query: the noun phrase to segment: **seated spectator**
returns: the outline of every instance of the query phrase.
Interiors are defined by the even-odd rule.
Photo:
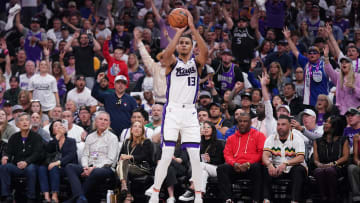
[[[351,147],[351,153],[353,150],[352,151],[353,143],[353,138],[355,135],[360,133],[360,110],[359,110],[355,108],[349,108],[347,112],[345,114],[348,126],[344,130],[344,136],[346,136],[348,138],[350,147]]]
[[[2,109],[5,111],[7,117],[7,121],[9,122],[13,120],[14,119],[13,116],[12,111],[12,107],[9,101],[5,101],[5,102]]]
[[[360,105],[360,75],[353,70],[352,64],[352,60],[349,58],[344,56],[340,58],[340,73],[335,71],[329,61],[328,48],[324,48],[325,64],[325,72],[330,78],[333,83],[336,84],[336,104],[339,108],[341,116],[345,114],[348,108],[352,107],[356,107]]]
[[[132,124],[135,122],[139,122],[144,124],[147,119],[148,121],[148,113],[144,110],[140,108],[138,108],[134,110],[130,119]],[[131,128],[128,128],[123,130],[120,136],[120,147],[122,147],[125,140],[131,137]],[[146,138],[147,138],[151,140],[153,135],[153,131],[151,128],[145,127],[145,132],[144,133]]]
[[[123,195],[127,195],[128,191],[127,185],[129,180],[134,177],[145,175],[151,173],[151,168],[150,168],[153,164],[152,157],[153,151],[153,147],[150,140],[145,137],[145,129],[143,123],[136,120],[132,125],[130,129],[131,136],[127,139],[126,139],[120,152],[120,159],[117,166],[116,170],[121,182],[121,192]]]
[[[353,146],[353,163],[350,163],[350,164],[347,169],[348,169],[348,177],[352,192],[352,201],[355,202],[359,202],[360,200],[360,190],[359,192],[360,179],[358,175],[360,174],[360,167],[359,150],[360,134],[358,134],[354,136],[353,141],[354,141]]]
[[[284,75],[283,74],[282,68],[279,62],[272,62],[269,67],[269,70],[270,82],[268,86],[269,90],[270,91],[272,95],[282,95],[283,93],[283,89],[285,85],[285,84],[289,82],[289,79]]]
[[[28,111],[30,108],[31,100],[32,100],[30,96],[30,92],[25,90],[21,90],[18,96],[18,105],[22,106],[22,108],[24,111]]]
[[[11,183],[13,179],[17,177],[21,177],[25,176],[27,178],[26,193],[27,201],[28,203],[32,202],[35,203],[37,194],[36,193],[36,171],[37,165],[41,159],[42,148],[42,144],[41,137],[35,133],[30,130],[30,116],[26,113],[21,113],[16,119],[16,123],[20,130],[20,131],[12,136],[9,140],[6,151],[5,156],[2,157],[0,169],[1,191],[1,196],[6,198],[6,202],[13,202],[12,191]]]
[[[224,147],[223,142],[217,139],[215,126],[210,122],[206,121],[203,126],[201,130],[202,137],[201,138],[200,148],[200,152],[202,160],[201,164],[202,170],[202,182],[201,191],[204,195],[206,192],[206,188],[208,177],[217,177],[217,167],[225,162],[223,153]],[[192,181],[189,188],[184,194],[179,197],[179,200],[184,201],[190,201],[195,199],[195,195],[193,182]]]
[[[78,120],[77,125],[81,127],[89,134],[94,130],[93,128],[93,124],[91,116],[91,113],[89,108],[85,106],[81,106],[78,111],[79,121]]]
[[[76,105],[77,108],[84,105],[90,107],[91,112],[95,112],[97,103],[97,101],[91,94],[91,90],[87,87],[86,86],[86,77],[82,75],[77,75],[76,78],[75,84],[75,88],[74,88],[68,92],[67,97],[67,101],[70,100],[74,101]]]
[[[8,141],[13,134],[17,132],[17,129],[13,126],[9,124],[8,123],[6,112],[2,109],[0,109],[0,123],[1,141],[5,142],[3,143],[8,143]]]
[[[238,121],[237,121],[241,113],[245,113],[245,111],[241,108],[237,108],[234,113],[233,124],[233,126],[226,131],[224,137],[225,140],[227,140],[227,138],[235,133],[238,128]],[[200,119],[199,117],[199,122],[200,120]],[[198,115],[200,116],[200,114]]]
[[[56,62],[52,63],[51,70],[52,68],[52,76],[54,76],[56,80],[57,84],[59,99],[62,105],[64,104],[65,99],[67,90],[66,85],[66,79],[67,81],[69,80],[65,78],[69,77],[68,76],[65,69],[61,67],[59,62],[55,61]]]
[[[265,109],[269,109],[270,108],[266,108],[264,103],[260,103],[257,105],[256,112],[257,117],[253,118],[251,122],[252,124],[251,123],[252,128],[253,128],[261,132],[267,137],[268,137],[271,135],[273,127],[270,125],[268,125],[274,122],[274,116],[268,113],[268,114],[265,113]],[[270,105],[268,101],[266,105]]]
[[[9,100],[12,106],[17,104],[18,102],[18,96],[21,90],[21,88],[19,86],[19,78],[15,76],[13,76],[9,78],[10,89],[6,90],[4,94],[4,99]]]
[[[291,121],[289,117],[285,115],[281,115],[277,122],[277,133],[272,135],[266,139],[264,146],[264,151],[262,156],[262,160],[267,169],[265,170],[263,175],[264,181],[264,202],[269,203],[271,198],[271,184],[274,178],[288,178],[292,180],[291,187],[292,188],[291,195],[291,202],[298,202],[302,200],[303,196],[303,189],[307,173],[306,165],[304,160],[305,148],[303,139],[299,136],[291,132]]]
[[[153,134],[151,138],[152,142],[155,143],[160,143],[161,141],[161,128],[163,121],[163,116],[162,118],[163,112],[163,106],[160,104],[154,104],[152,107],[151,114],[152,112],[152,122],[149,123],[144,126],[150,128],[153,130]]]
[[[47,143],[48,142],[52,139],[50,136],[50,134],[42,128],[41,119],[41,117],[39,113],[33,113],[29,116],[31,116],[31,130],[36,133],[40,135],[43,141]]]
[[[255,112],[253,112],[251,108],[252,102],[252,98],[250,93],[244,92],[246,93],[241,94],[241,110],[242,108],[245,112],[250,114],[251,118],[255,118],[256,116]]]
[[[60,119],[56,121],[52,122],[49,128],[52,140],[45,144],[44,149],[45,147],[46,157],[43,164],[39,166],[39,181],[41,192],[44,193],[44,198],[46,202],[53,202],[58,203],[59,199],[58,195],[60,192],[60,177],[64,177],[64,167],[70,163],[77,164],[78,160],[76,152],[76,142],[73,138],[67,137],[67,131],[64,125]],[[52,192],[51,199],[50,198],[50,191]],[[48,189],[50,184],[51,189],[52,190]]]
[[[324,135],[320,138],[315,141],[313,145],[314,149],[314,163],[316,168],[313,172],[315,178],[320,190],[321,196],[321,200],[325,202],[338,202],[341,200],[337,198],[338,192],[338,178],[344,175],[346,168],[344,168],[348,160],[349,156],[349,144],[347,138],[344,136],[342,136],[344,128],[346,124],[343,118],[337,117],[332,116],[327,119],[324,125]]]
[[[264,142],[266,138],[263,133],[251,128],[251,116],[247,113],[240,113],[238,120],[238,130],[228,138],[225,147],[224,152],[225,164],[219,165],[217,169],[217,175],[219,182],[218,181],[219,198],[227,202],[232,202],[231,197],[231,182],[237,179],[245,178],[251,179],[253,184],[252,197],[253,201],[262,201],[262,175],[262,167],[260,163]],[[241,143],[248,143],[246,144],[240,144]]]
[[[107,178],[114,179],[114,173],[113,171],[116,164],[116,160],[118,155],[118,140],[116,136],[109,131],[110,123],[110,117],[108,113],[104,112],[99,112],[95,119],[96,131],[92,133],[87,137],[83,154],[81,160],[82,165],[79,165],[71,163],[66,165],[65,169],[65,173],[69,180],[72,192],[72,201],[76,200],[79,202],[87,202],[87,199],[98,202],[100,198],[94,194],[98,185],[104,183]],[[82,185],[80,177],[86,178]]]
[[[42,112],[41,104],[39,100],[31,100],[30,108],[29,111],[31,114],[34,113],[38,113],[40,115],[41,119],[41,127],[45,126],[49,124],[49,119],[48,115]]]
[[[20,131],[16,124],[16,119],[18,116],[19,115],[24,112],[24,108],[23,110],[22,106],[18,105],[16,105],[12,107],[12,112],[14,119],[8,123],[11,125],[15,128],[17,132]]]
[[[85,142],[84,144],[87,134],[87,132],[81,127],[74,123],[74,119],[73,115],[70,111],[66,110],[62,112],[62,119],[68,121],[64,124],[65,126],[67,122],[67,129],[66,127],[67,133],[67,137],[72,138],[76,140],[77,152],[78,157],[79,159],[79,163],[81,163],[81,159],[85,145]]]
[[[291,111],[291,115],[295,116],[299,114],[304,109],[303,102],[303,98],[300,96],[296,94],[296,88],[294,84],[292,83],[286,83],[283,88],[283,93],[285,102],[286,102],[285,104],[289,106]]]
[[[297,67],[295,70],[295,80],[293,82],[294,86],[295,84],[296,93],[299,97],[303,97],[304,95],[304,72],[302,67]]]
[[[28,60],[25,65],[25,69],[24,73],[20,74],[19,76],[19,80],[20,88],[23,90],[29,90],[29,85],[31,77],[33,77],[35,73],[35,63],[33,61],[29,60]],[[16,75],[13,73],[12,73],[12,74]]]
[[[224,118],[222,118],[222,113],[223,109],[221,108],[219,103],[211,103],[210,106],[209,115],[209,119],[221,133],[223,135],[225,134],[226,130],[228,130],[231,126],[231,121]],[[219,139],[224,139],[221,137],[219,137]]]
[[[310,109],[306,109],[302,112],[301,117],[301,119],[304,126],[301,126],[299,122],[298,122],[294,119],[291,120],[291,124],[292,128],[297,130],[301,132],[308,140],[305,144],[305,153],[306,151],[305,157],[306,161],[310,157],[313,151],[313,141],[323,136],[323,126],[318,126],[316,122],[316,115],[314,111]]]
[[[319,126],[323,125],[324,121],[326,121],[328,117],[329,117],[332,115],[339,115],[339,109],[335,106],[327,95],[321,94],[318,97],[315,107],[315,109],[317,112],[317,125]]]

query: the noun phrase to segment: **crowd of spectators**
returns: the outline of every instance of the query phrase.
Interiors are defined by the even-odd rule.
[[[96,185],[108,179],[119,178],[121,194],[125,203],[134,200],[128,184],[131,178],[144,175],[151,175],[162,150],[154,150],[153,144],[161,144],[163,106],[167,101],[167,80],[162,53],[176,33],[167,20],[171,11],[176,8],[188,9],[193,17],[196,28],[207,44],[209,55],[200,77],[198,98],[196,102],[201,129],[202,191],[205,195],[208,177],[219,177],[219,200],[232,203],[231,181],[248,176],[253,183],[252,197],[254,202],[271,201],[271,184],[274,178],[292,178],[291,201],[303,201],[303,188],[309,174],[315,177],[322,200],[326,202],[338,202],[338,177],[348,179],[352,201],[360,203],[360,160],[359,156],[360,118],[360,0],[105,0],[0,0],[0,7],[0,176],[2,201],[13,202],[11,181],[20,175],[27,178],[26,196],[29,202],[37,202],[36,181],[40,186],[41,197],[47,202],[60,202],[60,180],[67,175],[72,193],[69,201],[86,202],[99,202],[101,197],[95,195]],[[188,175],[189,157],[178,143],[163,187],[168,195],[167,203],[175,202],[176,198],[183,201],[194,200],[194,187],[190,176],[188,189],[179,197],[175,197],[174,190],[178,177]],[[193,56],[200,52],[194,41]]]

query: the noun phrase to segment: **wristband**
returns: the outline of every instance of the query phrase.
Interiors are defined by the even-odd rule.
[[[8,49],[6,49],[3,51],[4,55],[8,55],[9,53]]]

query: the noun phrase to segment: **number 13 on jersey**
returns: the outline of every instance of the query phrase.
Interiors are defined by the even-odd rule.
[[[195,84],[196,78],[194,77],[188,77],[188,86],[195,86]]]

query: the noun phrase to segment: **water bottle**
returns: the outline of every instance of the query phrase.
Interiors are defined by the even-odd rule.
[[[114,194],[112,190],[108,190],[107,193],[106,197],[106,201],[107,203],[111,203],[111,198],[112,194]]]

